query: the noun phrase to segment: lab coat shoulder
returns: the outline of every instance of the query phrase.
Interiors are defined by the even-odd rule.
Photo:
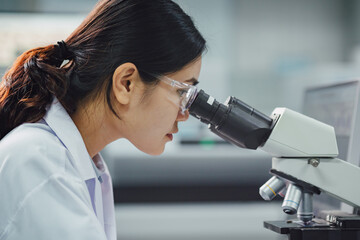
[[[19,194],[26,194],[54,174],[58,173],[71,175],[76,181],[76,169],[71,166],[69,160],[71,157],[69,151],[65,148],[61,142],[46,124],[36,123],[31,124],[27,123],[16,128],[0,141],[0,181],[1,191],[3,191],[3,187],[15,187],[15,182]],[[22,195],[17,197],[23,198]]]
[[[65,170],[66,159],[69,158],[68,151],[48,126],[44,124],[36,123],[31,124],[27,123],[16,128],[2,139],[0,142],[0,164],[3,165],[17,168],[17,174],[9,173],[12,175],[18,177],[20,171],[24,171],[34,173],[41,179],[52,173]]]
[[[0,141],[0,210],[1,214],[0,223],[0,240],[21,239],[106,239],[101,226],[98,222],[92,208],[91,200],[85,184],[77,170],[72,164],[71,155],[48,125],[40,123],[29,123],[17,127]]]

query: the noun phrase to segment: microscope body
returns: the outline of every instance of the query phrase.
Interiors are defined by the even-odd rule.
[[[282,175],[282,178],[291,182],[298,180],[300,185],[304,182],[317,188],[321,191],[326,193],[352,206],[356,207],[360,207],[360,191],[356,191],[360,178],[360,168],[343,160],[336,158],[338,151],[334,128],[311,118],[286,108],[276,108],[273,112],[272,117],[276,122],[270,135],[264,145],[260,148],[273,156],[272,161],[272,172]],[[286,179],[286,176],[291,176],[291,179]]]
[[[337,158],[338,150],[334,128],[307,116],[285,108],[276,108],[270,118],[239,100],[231,96],[223,105],[201,90],[192,103],[189,109],[190,114],[209,126],[210,130],[227,141],[239,147],[250,149],[261,149],[272,156],[272,168],[269,172],[275,175],[259,189],[260,195],[266,200],[271,200],[278,194],[284,197],[282,208],[284,212],[291,215],[297,214],[298,220],[290,223],[281,221],[273,222],[264,222],[265,227],[282,234],[288,234],[289,239],[355,239],[360,240],[360,216],[339,222],[353,228],[345,230],[340,225],[335,228],[328,223],[320,224],[313,219],[312,199],[314,194],[326,193],[356,208],[360,208],[360,193],[357,189],[360,181],[360,171],[359,167]]]
[[[313,194],[325,193],[356,208],[360,207],[360,193],[357,189],[360,181],[360,168],[343,160],[336,158],[338,151],[334,128],[306,116],[285,108],[276,108],[273,112],[272,116],[275,122],[272,132],[264,145],[260,148],[272,155],[272,167],[270,171],[274,176],[258,190],[260,194],[265,200],[270,200],[278,194],[282,194],[287,187],[282,206],[284,212],[290,214],[297,214],[297,221],[265,221],[263,226],[280,234],[287,234],[290,239],[315,239],[320,240],[324,239],[349,240],[360,239],[360,216],[346,214],[346,216],[329,213],[325,219],[314,219],[312,204],[312,198]]]

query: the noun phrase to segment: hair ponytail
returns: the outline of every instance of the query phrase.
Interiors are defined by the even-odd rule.
[[[62,54],[58,45],[48,45],[50,46],[33,49],[26,52],[19,56],[11,68],[5,74],[0,85],[0,140],[9,132],[16,127],[25,122],[35,122],[41,119],[46,114],[46,106],[52,101],[53,95],[62,98],[66,93],[68,86],[64,70],[59,68],[62,61],[58,56]]]

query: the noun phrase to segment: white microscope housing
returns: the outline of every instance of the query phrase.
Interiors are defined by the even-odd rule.
[[[274,126],[268,139],[262,147],[261,149],[272,155],[274,157],[287,157],[291,158],[295,157],[304,158],[312,157],[331,158],[338,156],[338,150],[334,128],[328,125],[289,109],[283,108],[277,108],[272,112],[272,117],[274,120]]]
[[[266,200],[271,200],[278,194],[282,195],[287,188],[282,207],[284,212],[290,214],[298,214],[298,218],[305,224],[310,223],[313,218],[312,201],[313,194],[319,194],[325,192],[346,203],[355,207],[360,207],[360,191],[356,191],[360,182],[360,168],[337,158],[338,150],[334,128],[316,120],[286,108],[276,108],[273,112],[271,117],[265,115],[235,97],[230,97],[223,105],[200,89],[192,99],[189,109],[189,113],[207,125],[210,130],[227,141],[242,148],[253,149],[260,148],[273,156],[271,172],[274,176],[260,188],[259,193]]]
[[[283,204],[283,209],[285,213],[292,214],[298,213],[299,219],[306,223],[311,221],[313,216],[312,209],[312,194],[317,193],[324,192],[352,206],[356,207],[360,207],[360,191],[356,190],[360,181],[360,168],[343,160],[336,158],[338,151],[334,128],[316,120],[286,108],[277,108],[272,112],[273,123],[274,125],[271,133],[264,145],[260,148],[273,156],[272,161],[272,167],[271,171],[275,176],[260,188],[259,193],[266,200],[270,200],[280,193],[282,194],[287,185],[287,190]]]

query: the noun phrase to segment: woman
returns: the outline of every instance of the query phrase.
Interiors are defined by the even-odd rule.
[[[166,144],[178,130],[177,123],[188,119],[188,112],[181,103],[184,92],[197,83],[201,66],[201,56],[205,49],[205,41],[188,16],[176,4],[169,0],[102,0],[84,21],[66,40],[50,46],[33,49],[22,54],[4,76],[0,90],[0,239],[116,239],[114,208],[111,181],[108,170],[99,153],[108,143],[120,138],[126,138],[142,151],[154,155],[162,153]]]

